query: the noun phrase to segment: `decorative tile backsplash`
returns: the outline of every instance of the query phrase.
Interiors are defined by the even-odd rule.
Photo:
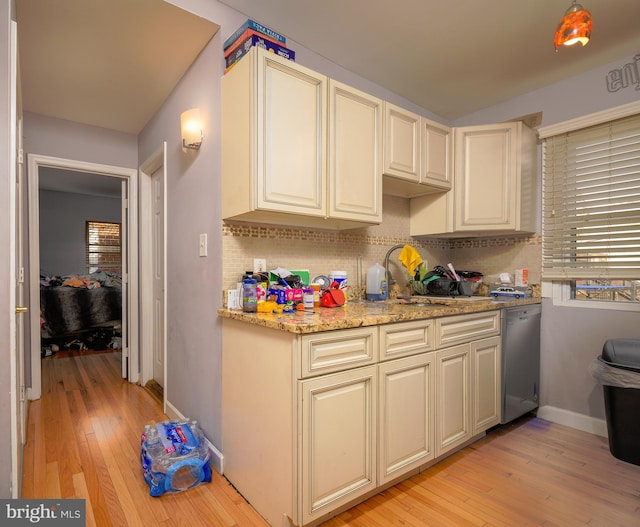
[[[442,239],[415,239],[409,236],[409,199],[384,195],[383,204],[383,222],[379,225],[342,231],[251,224],[239,222],[223,223],[223,289],[235,288],[243,273],[253,268],[253,258],[266,258],[268,270],[279,266],[291,269],[308,269],[312,278],[321,274],[327,275],[333,270],[345,270],[348,274],[349,282],[354,289],[359,284],[363,289],[367,269],[376,262],[383,263],[386,252],[395,244],[409,244],[416,248],[430,268],[452,262],[457,269],[479,271],[487,277],[503,272],[513,273],[518,268],[528,268],[530,283],[540,283],[541,244],[540,235],[446,240]],[[400,284],[405,284],[410,276],[397,260],[398,250],[390,258],[390,271]]]

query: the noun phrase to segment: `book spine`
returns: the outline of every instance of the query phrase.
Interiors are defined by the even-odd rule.
[[[248,19],[245,23],[240,26],[230,37],[225,40],[223,46],[224,50],[231,46],[247,29],[251,29],[257,32],[267,36],[272,40],[282,45],[286,44],[286,38],[278,33],[250,19]]]
[[[295,52],[256,35],[252,35],[238,46],[238,48],[230,55],[226,59],[226,67],[228,68],[243,57],[254,46],[264,48],[273,53],[280,56],[293,61],[295,60]]]
[[[259,33],[252,29],[246,29],[224,52],[225,59],[232,53],[245,41],[252,35],[260,36],[266,40],[270,40],[276,44],[278,44],[278,42],[266,35]]]

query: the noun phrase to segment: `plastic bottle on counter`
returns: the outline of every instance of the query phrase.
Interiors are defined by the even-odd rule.
[[[314,311],[314,291],[311,287],[303,289],[303,306],[305,310]]]
[[[313,292],[313,301],[314,309],[316,309],[320,307],[321,290],[321,284],[314,283],[310,285]]]
[[[373,301],[387,300],[387,285],[384,267],[379,264],[377,261],[373,266],[369,267],[367,271],[366,282],[366,299]]]
[[[243,312],[247,312],[252,313],[257,312],[257,280],[254,278],[245,278],[243,281],[243,303],[242,301]]]
[[[344,287],[346,285],[347,277],[347,272],[345,271],[339,271],[333,270],[335,271],[331,271],[329,277],[332,282],[337,282],[340,286]],[[344,286],[343,284],[344,281]]]

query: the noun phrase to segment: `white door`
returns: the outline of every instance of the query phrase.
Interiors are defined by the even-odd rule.
[[[164,175],[164,165],[151,174],[152,200],[151,206],[152,220],[152,272],[153,280],[152,285],[153,307],[153,378],[159,385],[164,387],[165,373],[165,362],[164,358],[165,352],[164,338],[165,332],[165,286],[164,282],[165,272],[164,256],[165,252],[164,241],[165,230],[164,225],[165,218],[164,207],[165,194],[164,189],[165,180]]]
[[[15,284],[11,305],[15,312],[10,312],[10,318],[14,317],[13,332],[10,341],[10,378],[11,434],[11,498],[18,498],[20,494],[22,467],[22,456],[25,433],[26,399],[24,392],[24,314],[27,310],[24,303],[23,284],[24,284],[22,194],[23,185],[22,154],[22,118],[17,61],[17,25],[13,20],[11,24],[10,61],[10,102],[11,122],[9,171],[12,182],[10,201],[14,210],[9,211],[13,239],[10,244],[11,256],[9,274],[10,283]]]
[[[166,231],[166,143],[163,143],[152,155],[143,162],[139,168],[140,194],[140,286],[140,316],[141,384],[145,385],[150,381],[154,381],[163,387],[166,401],[166,326]]]

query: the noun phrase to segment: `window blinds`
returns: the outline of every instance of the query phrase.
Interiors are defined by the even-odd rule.
[[[120,271],[121,267],[121,248],[120,227],[120,223],[93,221],[86,221],[86,259],[89,272],[93,272],[97,270]]]
[[[640,114],[606,123],[546,138],[543,145],[543,165],[544,169],[542,225],[543,229],[543,278],[551,280],[592,279],[640,279]]]

